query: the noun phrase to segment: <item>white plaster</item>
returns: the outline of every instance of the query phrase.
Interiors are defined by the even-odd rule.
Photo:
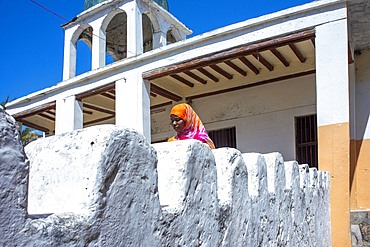
[[[315,40],[316,48],[316,76],[317,98],[317,115],[318,126],[334,124],[347,123],[349,122],[349,81],[348,58],[348,47],[347,24],[347,19],[337,21],[328,23],[316,27],[316,36]]]
[[[99,196],[99,190],[102,182],[99,176],[101,172],[100,162],[111,134],[117,128],[112,125],[100,125],[80,130],[38,140],[27,145],[25,151],[30,161],[29,188],[28,201],[28,214],[35,214],[67,213],[72,212],[78,214],[89,215],[97,208],[96,201]]]
[[[56,119],[55,134],[60,134],[78,129],[83,129],[83,107],[82,102],[78,101],[75,96],[70,96],[65,98],[57,100],[56,103]]]
[[[134,74],[126,74],[126,78],[116,81],[116,124],[119,125],[124,126],[135,129],[141,133],[149,140],[151,139],[150,128],[150,92],[149,83],[141,78],[138,74],[132,73]]]
[[[247,167],[248,175],[249,186],[248,188],[250,197],[251,196],[261,196],[262,198],[262,195],[266,194],[267,190],[267,183],[265,173],[266,175],[266,163],[263,156],[261,154],[257,153],[243,153],[242,156]]]
[[[76,26],[75,27],[65,31],[64,44],[64,53],[63,74],[63,80],[67,80],[75,76],[76,74],[76,55],[77,57],[76,51],[77,49],[75,40],[73,40],[73,36],[76,31],[76,30],[80,27]]]
[[[143,41],[142,18],[142,14],[139,9],[137,5],[136,1],[127,2],[124,9],[127,15],[127,57],[133,57],[143,53]]]
[[[100,17],[92,22],[90,24],[93,29],[92,44],[92,63],[91,61],[92,70],[105,66],[106,61],[106,37],[105,30],[102,29],[102,24],[104,20],[104,17]]]
[[[157,171],[158,169],[158,185],[159,197],[162,208],[168,212],[172,213],[181,212],[184,206],[184,202],[188,194],[190,183],[197,183],[196,181],[199,175],[197,169],[200,169],[193,163],[194,159],[200,162],[202,161],[198,159],[210,159],[206,156],[212,155],[209,147],[194,140],[183,140],[185,141],[178,142],[154,144],[153,146],[157,152],[158,158]],[[193,174],[196,178],[188,177]],[[198,149],[200,144],[203,149]],[[212,185],[216,185],[215,180]],[[194,146],[194,143],[200,143],[198,144]],[[188,161],[193,160],[193,162]]]
[[[166,37],[166,33],[161,31],[158,31],[153,33],[153,49],[154,49],[165,46],[167,43]]]
[[[221,206],[226,205],[231,206],[233,198],[232,196],[237,182],[235,181],[243,172],[247,173],[244,161],[240,151],[232,148],[221,148],[213,150],[213,155],[215,156],[217,172],[217,182],[218,184],[217,189],[218,199]]]

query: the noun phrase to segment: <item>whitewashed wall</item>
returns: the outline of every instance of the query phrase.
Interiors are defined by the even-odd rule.
[[[111,125],[101,125],[43,139],[30,143],[26,150],[30,163],[28,203],[28,212],[42,218],[31,220],[25,228],[25,232],[38,232],[25,236],[18,236],[25,242],[33,241],[37,242],[50,240],[49,244],[58,245],[61,238],[72,246],[84,246],[94,241],[97,246],[136,246],[140,243],[151,243],[155,246],[331,246],[329,202],[330,186],[330,175],[326,172],[308,169],[307,165],[298,165],[295,161],[285,162],[279,153],[262,154],[258,153],[242,153],[236,149],[224,148],[212,150],[205,144],[194,140],[190,140],[150,145],[141,134],[131,130]],[[72,241],[79,240],[79,244],[74,245]],[[31,209],[37,205],[37,211]]]
[[[302,116],[316,113],[316,101],[315,78],[314,74],[297,78],[242,90],[199,99],[192,102],[193,107],[200,117],[208,130],[214,130],[231,127],[236,127],[237,147],[241,152],[257,152],[261,153],[278,152],[282,154],[286,159],[291,160],[295,159],[295,116]],[[169,105],[166,110],[152,115],[152,120],[151,124],[152,132],[152,141],[164,140],[175,134],[169,124],[169,112],[171,107]]]

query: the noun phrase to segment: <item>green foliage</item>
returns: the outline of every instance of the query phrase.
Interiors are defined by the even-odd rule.
[[[26,127],[22,130],[22,134],[21,139],[22,137],[22,142],[23,146],[24,146],[33,141],[37,139],[41,136],[36,133],[34,129],[27,127]]]
[[[5,110],[6,109],[6,105],[9,101],[9,96],[7,96],[7,97],[4,101],[3,100],[0,104],[3,108]]]

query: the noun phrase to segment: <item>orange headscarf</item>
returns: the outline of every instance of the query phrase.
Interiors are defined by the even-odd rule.
[[[182,140],[191,139],[195,139],[200,141],[209,145],[211,149],[215,149],[215,146],[213,142],[209,137],[206,131],[204,126],[199,117],[196,113],[191,106],[185,103],[181,103],[173,107],[171,111],[170,115],[175,115],[181,118],[185,122],[183,131],[171,138],[167,140],[170,141]]]

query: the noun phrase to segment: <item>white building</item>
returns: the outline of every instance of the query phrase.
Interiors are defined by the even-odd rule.
[[[106,0],[86,10],[64,26],[65,34],[63,81],[51,87],[10,102],[7,106],[8,112],[23,124],[43,131],[50,135],[59,134],[92,125],[110,123],[135,128],[153,142],[163,141],[174,134],[169,125],[169,112],[172,106],[180,102],[189,102],[198,113],[217,146],[233,146],[244,152],[280,152],[286,160],[297,160],[330,172],[332,177],[331,202],[333,246],[350,246],[350,211],[370,210],[369,180],[370,158],[370,124],[368,120],[370,111],[370,69],[368,63],[370,56],[370,2],[363,0],[321,0],[242,22],[187,39],[191,31],[165,9],[166,1],[159,3],[151,0]],[[92,49],[91,71],[76,76],[77,40],[83,40]],[[116,61],[107,65],[106,54]]]

